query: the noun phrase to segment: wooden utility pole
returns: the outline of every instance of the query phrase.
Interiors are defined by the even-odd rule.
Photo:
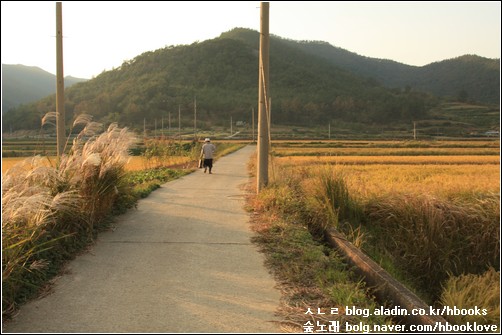
[[[65,125],[64,93],[64,84],[63,61],[62,27],[62,2],[56,2],[56,62],[57,60],[56,77],[57,82],[56,89],[56,117],[57,139],[57,156],[60,157],[64,154],[64,148],[66,140]]]
[[[271,137],[271,120],[272,104],[272,100],[269,96],[268,102],[268,106],[266,107],[267,113],[268,127],[268,131],[269,147],[270,149]],[[268,97],[268,92],[267,95]]]
[[[257,181],[257,192],[259,193],[268,183],[268,165],[269,143],[269,110],[268,102],[269,96],[268,92],[269,72],[269,2],[261,2],[260,13],[260,40],[259,63],[259,105],[258,116],[258,148]]]
[[[178,119],[178,134],[180,141],[181,139],[181,111],[180,106],[179,104]]]
[[[197,110],[196,99],[196,95],[194,98],[194,140],[197,140]]]
[[[255,143],[255,123],[254,108],[252,108],[252,143]]]

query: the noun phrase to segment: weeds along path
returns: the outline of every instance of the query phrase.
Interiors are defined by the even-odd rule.
[[[203,173],[202,169],[175,181],[165,184],[147,198],[139,201],[138,208],[116,218],[115,230],[100,234],[94,246],[69,264],[66,273],[58,278],[51,293],[44,297],[22,306],[18,315],[4,326],[3,332],[106,333],[120,332],[167,333],[173,332],[198,333],[230,332],[237,333],[279,332],[279,327],[274,312],[279,305],[280,293],[275,287],[275,282],[264,266],[264,257],[250,241],[252,235],[247,214],[244,210],[244,190],[240,187],[248,181],[246,164],[256,147],[248,146],[215,162],[212,175]]]

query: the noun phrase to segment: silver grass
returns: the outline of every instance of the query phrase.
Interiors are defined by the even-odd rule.
[[[78,170],[82,163],[82,156],[79,154],[72,154],[70,155],[63,155],[60,159],[59,164],[57,170],[58,174],[62,177],[67,176],[73,174]]]
[[[95,122],[89,122],[83,130],[82,132],[84,136],[89,136],[87,137],[94,136],[100,132],[102,131],[103,126],[101,123]]]
[[[101,158],[99,153],[92,153],[86,157],[82,163],[82,166],[88,164],[95,166],[99,166],[101,163]]]
[[[15,224],[24,223],[28,229],[28,227],[39,226],[45,224],[52,213],[49,208],[52,198],[48,192],[40,192],[40,193],[27,196],[22,196],[16,199],[11,197],[10,202],[6,203],[2,202],[2,227],[6,227],[10,224]]]
[[[53,198],[50,205],[52,211],[57,212],[78,212],[79,200],[81,199],[77,192],[78,191],[66,191],[68,192],[57,193]]]
[[[44,166],[39,166],[27,172],[26,179],[31,181],[34,183],[38,183],[42,185],[45,185],[49,187],[54,185],[58,183],[60,179],[58,174],[56,170],[52,167]]]
[[[78,115],[73,123],[73,127],[75,127],[77,125],[82,124],[86,125],[90,123],[92,120],[92,116],[84,113],[85,114],[82,114]]]
[[[36,260],[34,256],[41,250],[54,241],[48,241],[46,231],[61,228],[64,233],[69,225],[81,225],[84,218],[89,234],[93,232],[94,226],[103,216],[108,214],[118,192],[117,184],[128,156],[127,151],[134,142],[134,136],[125,129],[119,129],[116,124],[111,125],[106,132],[96,136],[102,129],[100,124],[93,122],[87,116],[80,116],[75,120],[74,125],[85,123],[85,127],[73,141],[74,145],[69,154],[63,154],[54,165],[38,156],[28,159],[13,167],[2,176],[2,238],[3,250],[10,251],[2,255],[3,267],[2,272],[3,282],[13,289],[8,293],[12,296],[18,294],[17,282],[23,282],[26,271],[43,271],[49,263],[43,260]],[[46,116],[43,121],[48,122],[55,112]],[[79,216],[78,221],[69,220],[73,215]],[[111,169],[113,173],[106,173]]]
[[[47,112],[43,117],[41,123],[42,127],[43,126],[46,124],[50,124],[56,126],[56,122],[57,114],[56,112]]]
[[[44,259],[39,259],[41,260],[36,260],[31,263],[29,267],[30,270],[42,271],[48,267],[50,262],[49,261]]]
[[[114,122],[110,124],[107,130],[108,133],[112,133],[114,130],[118,128],[118,124],[115,122]]]

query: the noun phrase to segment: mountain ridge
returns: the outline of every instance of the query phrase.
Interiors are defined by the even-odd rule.
[[[197,100],[197,117],[201,127],[227,123],[231,116],[236,120],[247,120],[250,116],[250,110],[257,105],[258,57],[259,33],[251,29],[235,28],[213,39],[186,45],[171,46],[143,53],[123,63],[120,67],[104,72],[92,79],[69,88],[65,92],[67,120],[71,119],[73,115],[85,112],[92,114],[97,121],[108,122],[117,122],[132,128],[138,128],[146,122],[152,128],[154,120],[166,117],[168,111],[176,112],[183,106],[183,122],[188,125],[192,123],[190,110],[194,109],[195,96]],[[469,87],[447,91],[440,98],[429,92],[417,89],[424,82],[430,86],[439,80],[433,76],[446,68],[446,73],[455,73],[460,60],[438,62],[420,68],[419,76],[413,73],[418,68],[388,60],[377,60],[355,54],[324,42],[299,42],[271,35],[270,60],[271,95],[273,99],[274,122],[302,125],[325,124],[333,120],[371,124],[390,124],[426,118],[429,111],[443,99],[472,101],[477,99]],[[467,82],[475,82],[478,87],[490,87],[482,92],[490,93],[499,89],[500,64],[491,60],[485,60],[478,56],[461,56],[460,63],[473,64],[477,67],[481,66],[487,73],[461,70]],[[48,96],[28,106],[22,106],[8,114],[5,121],[17,128],[22,127],[40,128],[40,119],[46,112],[54,109],[55,101],[54,96]],[[453,79],[446,77],[441,85],[451,85],[448,81]],[[499,104],[498,95],[496,101],[490,96],[494,104]],[[399,82],[404,77],[408,82]],[[398,83],[392,86],[392,79]],[[416,77],[409,77],[411,72]]]
[[[484,72],[484,76],[489,76],[490,81],[499,83],[500,75],[500,59],[487,58],[476,55],[465,54],[454,58],[436,61],[422,66],[409,65],[392,60],[367,57],[332,45],[323,41],[297,41],[275,36],[271,36],[285,43],[293,44],[302,50],[312,55],[326,59],[334,65],[365,78],[372,78],[389,88],[405,88],[414,89],[445,97],[456,97],[460,94],[467,94],[479,102],[495,104],[500,103],[499,99],[500,85],[488,87],[477,82],[465,82],[462,78],[462,73],[480,71]],[[258,43],[259,36],[257,32],[244,28],[236,28],[220,35],[222,37],[240,39],[249,43]],[[445,71],[451,71],[452,66],[460,68],[453,76],[449,76]],[[445,67],[450,68],[440,72]]]

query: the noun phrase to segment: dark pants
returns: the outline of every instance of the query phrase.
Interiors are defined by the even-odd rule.
[[[210,167],[208,168],[211,170],[213,166],[213,159],[204,159],[204,168]]]

